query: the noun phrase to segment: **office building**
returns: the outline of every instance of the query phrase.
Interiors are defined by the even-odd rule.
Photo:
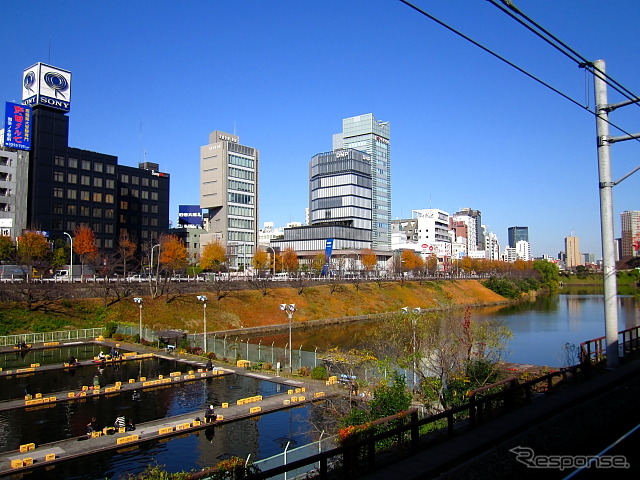
[[[449,213],[438,209],[412,210],[412,219],[392,220],[392,244],[393,250],[410,249],[420,253],[424,259],[433,255],[442,260],[452,255],[452,236],[449,229]]]
[[[343,131],[333,136],[333,150],[348,149],[356,149],[368,155],[371,159],[370,166],[372,181],[372,244],[374,249],[391,251],[391,175],[390,126],[389,122],[379,122],[372,113],[343,119],[342,123]]]
[[[333,250],[342,250],[346,249],[359,250],[372,247],[372,183],[370,157],[360,151],[352,149],[341,149],[315,155],[309,163],[310,186],[309,201],[310,225],[284,229],[284,239],[274,240],[270,244],[281,249],[291,248],[298,252],[325,249],[327,240],[333,239]]]
[[[29,160],[29,152],[22,150],[5,147],[0,141],[0,235],[13,238],[18,237],[23,230],[27,228],[27,184]]]
[[[478,210],[471,209],[467,207],[455,213],[452,217],[455,222],[463,222],[467,228],[467,251],[470,255],[470,252],[480,250],[484,250],[485,243],[483,234],[481,212]]]
[[[529,242],[528,227],[520,226],[508,227],[508,247],[515,248],[518,241],[524,241]]]
[[[201,236],[203,246],[215,239],[219,241],[226,247],[229,258],[229,267],[234,270],[250,268],[252,257],[258,242],[258,190],[259,150],[240,144],[238,136],[216,130],[209,135],[209,144],[202,146],[200,150],[200,206],[208,212],[204,214],[205,220],[205,228],[210,234]]]
[[[23,72],[23,104],[32,106],[30,159],[27,177],[26,228],[47,232],[50,238],[65,238],[64,232],[72,233],[81,223],[88,226],[94,231],[97,249],[115,250],[120,235],[128,235],[129,239],[137,243],[156,242],[167,229],[169,221],[169,175],[160,171],[156,163],[141,163],[138,168],[120,165],[116,156],[75,148],[68,146],[70,120],[67,114],[71,106],[71,73],[39,62]]]
[[[566,253],[565,268],[570,269],[577,267],[578,265],[582,265],[582,260],[579,247],[579,241],[578,237],[573,236],[565,237],[565,255]]]
[[[625,211],[621,213],[621,229],[622,233],[621,248],[621,257],[626,258],[640,255],[640,211]]]

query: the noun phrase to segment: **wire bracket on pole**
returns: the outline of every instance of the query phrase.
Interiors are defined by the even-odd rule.
[[[615,182],[600,182],[599,185],[600,188],[604,188],[611,187],[611,188],[615,186]]]

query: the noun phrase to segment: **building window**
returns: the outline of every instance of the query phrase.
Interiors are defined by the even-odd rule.
[[[100,189],[103,185],[103,179],[100,177],[94,177],[93,181],[94,185],[94,187],[100,187]]]
[[[113,233],[114,231],[114,225],[112,224],[105,224],[104,228],[104,232],[107,233]],[[126,229],[122,229],[125,231],[126,231]]]
[[[80,215],[83,216],[87,216],[87,218],[90,214],[90,210],[89,206],[81,205],[80,208]]]
[[[114,209],[106,209],[104,210],[105,218],[114,218]]]
[[[158,201],[158,192],[151,192],[151,200],[154,201]]]
[[[66,222],[66,229],[69,231],[74,231],[76,227],[76,221],[70,220]]]
[[[94,171],[102,173],[103,171],[103,163],[99,162],[95,162],[94,165]]]
[[[53,196],[56,198],[64,198],[64,189],[60,187],[54,187],[53,190]]]
[[[135,176],[131,176],[131,184],[134,185],[139,185],[139,177]]]
[[[121,187],[120,192],[121,195],[126,196],[128,195],[128,188],[126,187]]]
[[[105,203],[112,204],[114,203],[115,199],[114,195],[112,194],[105,194]]]
[[[135,198],[138,198],[139,196],[139,191],[136,189],[130,189],[130,195]]]
[[[81,163],[81,168],[84,170],[91,170],[91,162],[87,160],[82,160]]]
[[[106,173],[109,174],[115,174],[115,165],[109,164],[107,164],[106,167]]]
[[[148,187],[149,185],[149,179],[144,177],[141,180],[141,185],[145,187]]]
[[[105,179],[105,187],[109,189],[115,189],[115,181],[112,179]]]
[[[150,220],[151,227],[152,226],[158,226],[158,218],[156,217],[152,217]]]
[[[125,183],[129,183],[129,175],[127,174],[121,174],[120,176],[120,180]]]
[[[93,192],[92,196],[92,200],[95,202],[102,202],[103,200],[103,196],[101,192]]]
[[[53,214],[63,214],[63,205],[54,203],[52,207],[52,210]]]
[[[75,184],[79,183],[78,182],[77,178],[77,174],[73,173],[68,173],[67,178],[68,183]]]
[[[119,222],[123,224],[128,222],[127,221],[126,215],[122,214],[120,214],[119,217]]]
[[[80,179],[81,185],[88,186],[90,186],[91,182],[91,177],[85,175],[81,175]]]
[[[149,211],[149,205],[147,204],[142,204],[141,207],[141,211],[144,213],[148,213]]]
[[[145,190],[141,190],[141,198],[147,200],[149,197],[149,191]]]
[[[147,226],[149,223],[149,218],[145,216],[142,216],[141,219],[141,224],[145,226]]]
[[[101,218],[102,216],[102,208],[96,207],[94,208],[93,209],[93,217],[97,218]]]
[[[89,191],[81,191],[81,198],[79,198],[83,201],[90,201],[91,196]]]
[[[119,203],[119,208],[123,210],[127,210],[128,208],[128,202],[126,201],[121,200]]]
[[[55,155],[54,158],[54,165],[57,166],[65,166],[65,157],[63,156]]]
[[[77,213],[77,209],[76,205],[72,204],[68,204],[67,207],[67,214],[70,215],[74,215],[74,217]]]
[[[68,161],[68,167],[76,169],[78,166],[78,159],[74,158],[69,158]]]
[[[54,171],[53,179],[57,182],[64,182],[64,172],[58,171]]]
[[[159,184],[158,185],[158,180],[156,179],[152,179],[151,182],[151,187],[154,188],[158,188]]]
[[[156,214],[158,214],[159,209],[157,204],[153,205],[151,205],[151,213]]]
[[[74,200],[77,199],[77,190],[73,189],[67,189],[67,198],[70,199]]]
[[[103,244],[103,248],[107,248],[109,249],[113,248],[113,239],[104,239]]]

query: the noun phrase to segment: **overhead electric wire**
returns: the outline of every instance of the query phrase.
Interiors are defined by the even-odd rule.
[[[597,117],[597,112],[594,112],[590,109],[549,84],[493,51],[442,21],[413,4],[407,0],[398,0],[401,2],[453,33],[457,35],[510,66],[528,77],[544,86],[575,105]],[[627,135],[633,135],[607,119],[603,119],[610,125]],[[640,139],[635,140],[640,141]]]
[[[521,11],[511,0],[500,0],[506,7],[498,4],[495,0],[487,0],[493,5],[508,15],[526,28],[573,61],[581,68],[588,68],[598,72],[604,81],[615,90],[629,100],[637,100],[639,97],[625,87],[607,74],[594,66],[593,62],[586,58]],[[529,24],[517,17],[522,16]],[[640,108],[640,104],[636,103],[637,104]],[[544,33],[543,36],[540,32]],[[553,42],[549,40],[551,38]]]

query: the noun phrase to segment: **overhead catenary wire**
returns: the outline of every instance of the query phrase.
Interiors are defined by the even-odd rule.
[[[557,50],[575,62],[579,67],[597,71],[606,83],[619,93],[629,100],[637,100],[639,97],[607,74],[594,66],[592,62],[575,50],[521,11],[511,0],[500,0],[506,7],[501,5],[495,0],[486,0],[490,3],[505,13]],[[637,104],[640,108],[640,104],[636,103]]]
[[[499,54],[486,47],[458,30],[445,23],[429,13],[413,4],[407,0],[398,0],[401,2],[444,28],[466,40],[484,51],[515,69],[531,79],[544,86],[568,101],[597,117],[598,113],[593,111],[576,100],[539,78],[520,67]],[[621,127],[615,124],[606,118],[605,120],[608,124],[626,135],[633,135]],[[600,77],[606,77],[606,74],[600,73]],[[635,140],[640,141],[640,139]]]

